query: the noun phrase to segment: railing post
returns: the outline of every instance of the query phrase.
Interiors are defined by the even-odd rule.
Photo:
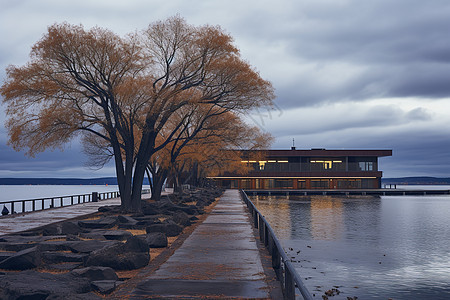
[[[98,202],[99,198],[98,200],[98,196],[99,196],[97,192],[92,192],[92,202]]]
[[[261,241],[264,245],[266,243],[265,240],[266,240],[265,233],[265,223],[261,215],[260,214],[258,219],[259,225],[259,233]]]
[[[54,204],[54,198],[51,198],[51,207],[49,208],[54,208],[55,207]]]
[[[24,213],[26,208],[25,201],[22,201],[22,213]]]
[[[14,201],[12,201],[11,204],[11,212],[9,213],[14,214],[15,213],[14,210]]]
[[[293,275],[292,277],[291,271],[285,263],[285,299],[292,300],[290,299],[295,300],[295,284],[293,280]]]

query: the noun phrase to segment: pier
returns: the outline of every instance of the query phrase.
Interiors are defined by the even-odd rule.
[[[450,190],[444,189],[440,190],[422,189],[415,190],[415,189],[408,190],[406,189],[344,189],[312,189],[308,190],[304,189],[298,190],[289,189],[279,190],[248,189],[247,189],[245,191],[249,196],[254,195],[281,195],[285,196],[294,195],[301,196],[318,195],[347,196],[355,195],[364,196],[400,196],[413,195],[417,196],[430,195],[450,195]]]

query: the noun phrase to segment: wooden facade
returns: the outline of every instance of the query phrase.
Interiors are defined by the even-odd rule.
[[[306,189],[375,189],[381,187],[382,172],[378,170],[378,157],[392,156],[392,150],[330,150],[322,149],[300,150],[293,148],[289,150],[275,150],[241,151],[244,174],[235,174],[225,173],[213,178],[220,187],[236,189],[268,189],[272,190],[283,189],[293,189],[297,190]]]

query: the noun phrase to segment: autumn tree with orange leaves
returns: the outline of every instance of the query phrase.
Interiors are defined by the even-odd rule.
[[[173,114],[190,104],[210,106],[237,112],[241,112],[260,106],[270,104],[274,96],[271,84],[263,79],[247,62],[243,61],[230,36],[218,27],[210,26],[191,26],[178,16],[156,22],[141,32],[121,37],[106,29],[96,27],[89,30],[65,23],[50,26],[47,33],[32,48],[30,60],[25,66],[8,66],[7,77],[0,90],[7,108],[7,127],[9,135],[9,142],[15,150],[26,149],[30,156],[50,148],[60,148],[79,134],[89,140],[97,139],[108,146],[114,160],[121,199],[121,206],[124,211],[140,211],[141,191],[146,167],[154,154],[172,142],[183,123],[165,129]]]
[[[222,171],[230,171],[242,168],[240,154],[235,150],[244,149],[260,149],[269,147],[272,141],[271,135],[260,131],[258,127],[252,127],[243,122],[239,116],[229,110],[220,108],[211,110],[212,107],[205,105],[201,107],[191,105],[172,116],[173,122],[167,122],[173,126],[183,123],[174,137],[173,141],[155,155],[149,163],[149,168],[151,172],[153,181],[152,190],[152,199],[159,199],[163,182],[170,174],[175,184],[175,188],[180,186],[179,175],[184,171],[195,170],[205,176]],[[192,171],[190,176],[198,177]]]

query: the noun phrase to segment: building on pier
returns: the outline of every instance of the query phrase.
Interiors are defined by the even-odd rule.
[[[381,188],[382,171],[378,170],[378,157],[392,156],[392,150],[333,150],[321,149],[299,150],[292,146],[291,150],[272,150],[240,151],[242,167],[242,173],[225,173],[211,178],[215,180],[219,186],[226,188],[249,189],[268,189],[272,190],[281,189],[372,189]]]

